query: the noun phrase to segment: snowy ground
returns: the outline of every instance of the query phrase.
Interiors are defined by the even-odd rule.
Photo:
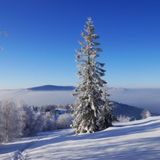
[[[92,134],[74,135],[73,129],[61,130],[54,132],[41,133],[37,136],[30,138],[21,139],[18,141],[12,143],[4,144],[0,146],[0,160],[5,160],[12,159],[16,152],[20,156],[27,160],[72,160],[77,159],[85,160],[83,159],[92,160],[139,160],[160,160],[160,116],[153,117],[143,120],[136,121],[125,123],[126,124],[120,123],[114,124],[114,126],[106,130]],[[19,152],[15,151],[19,150]]]

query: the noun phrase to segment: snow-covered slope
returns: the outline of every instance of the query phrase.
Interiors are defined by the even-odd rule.
[[[72,129],[62,130],[57,131],[53,132],[42,133],[35,137],[30,138],[22,139],[16,142],[0,145],[0,160],[11,159],[14,155],[18,155],[24,158],[31,160],[79,160],[116,160],[160,160],[160,116],[156,117],[151,117],[147,119],[138,121],[130,122],[124,124],[120,123],[114,124],[114,126],[106,130],[91,134],[75,135],[74,134]],[[16,152],[17,149],[21,152]]]

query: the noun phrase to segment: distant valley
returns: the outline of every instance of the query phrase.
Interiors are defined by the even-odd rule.
[[[43,86],[32,87],[30,88],[24,89],[4,90],[0,90],[0,101],[6,99],[11,99],[21,101],[27,104],[32,105],[38,105],[55,104],[59,105],[60,104],[70,104],[74,103],[73,91],[75,87],[73,86],[63,86],[49,85],[45,85]],[[149,109],[151,112],[155,113],[160,114],[160,89],[137,89],[117,88],[109,88],[108,90],[110,94],[110,99],[117,102],[133,106],[137,106],[141,108]]]

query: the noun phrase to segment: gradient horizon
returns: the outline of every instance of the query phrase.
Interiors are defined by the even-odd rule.
[[[75,85],[79,81],[76,75],[77,69],[75,59],[76,54],[75,50],[79,48],[78,42],[81,38],[80,34],[87,18],[91,16],[94,22],[96,29],[96,33],[100,35],[99,41],[103,50],[99,60],[105,63],[106,75],[104,79],[108,81],[108,85],[114,87],[137,88],[160,88],[160,76],[159,72],[160,68],[160,20],[160,1],[156,0],[99,0],[67,0],[69,1],[61,0],[14,0],[1,0],[0,9],[0,31],[6,31],[9,36],[4,36],[0,33],[0,45],[5,49],[0,52],[0,89],[21,88],[50,84],[57,85]]]

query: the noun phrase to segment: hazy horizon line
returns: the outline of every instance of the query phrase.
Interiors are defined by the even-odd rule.
[[[69,86],[76,87],[76,85],[68,85],[54,84],[43,84],[45,85],[41,84],[43,85],[35,85],[34,87],[34,85],[30,87],[15,87],[11,88],[13,87],[7,88],[1,88],[0,86],[0,90],[14,90],[23,89],[27,89],[36,87],[47,86],[57,86],[68,87]],[[121,86],[107,86],[108,88],[123,89],[160,89],[160,87],[129,87],[125,86],[127,87]]]

